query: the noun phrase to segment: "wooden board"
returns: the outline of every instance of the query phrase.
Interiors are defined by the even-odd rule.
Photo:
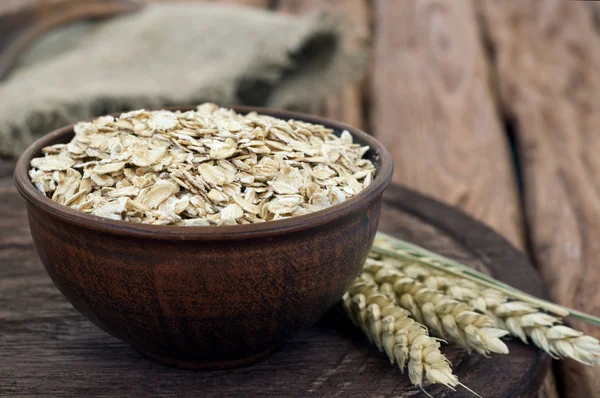
[[[454,205],[494,228],[520,249],[526,248],[520,202],[506,135],[499,116],[492,92],[494,82],[488,71],[490,60],[485,50],[472,1],[453,2],[443,1],[412,1],[399,2],[381,1],[374,3],[374,35],[373,62],[370,79],[371,131],[390,148],[395,165],[395,181]],[[558,398],[552,373],[549,373],[538,398]]]
[[[406,376],[390,366],[385,356],[370,345],[337,308],[327,314],[321,322],[292,339],[279,351],[262,363],[246,368],[214,372],[196,372],[171,369],[149,361],[116,339],[99,330],[74,310],[53,285],[38,259],[29,234],[24,203],[18,195],[10,177],[0,178],[0,276],[0,396],[15,397],[46,394],[53,396],[205,396],[323,396],[382,397],[405,396],[425,397],[424,393],[410,385]],[[491,230],[458,211],[415,193],[398,187],[392,187],[386,191],[381,230],[417,243],[480,269],[486,270],[503,280],[536,295],[544,294],[540,280],[524,256]],[[455,345],[443,347],[461,381],[485,397],[531,397],[535,395],[549,366],[549,357],[534,348],[510,340],[511,354],[490,359],[468,355]],[[455,393],[437,386],[426,386],[427,392],[437,397],[473,397],[464,389]]]
[[[495,106],[488,81],[488,66],[477,28],[477,23],[472,1],[416,0],[392,1],[380,0],[374,2],[374,25],[372,77],[370,83],[371,121],[373,134],[385,144],[393,157],[395,168],[394,181],[398,182],[461,208],[498,231],[516,246],[524,247],[520,208],[507,142]]]
[[[552,298],[561,304],[600,316],[600,246],[597,241],[600,231],[600,181],[598,177],[600,140],[598,129],[600,122],[600,36],[597,4],[582,2],[539,1],[531,2],[513,0],[502,2],[479,2],[494,56],[501,103],[508,118],[513,119],[524,175],[525,213],[527,218],[533,257],[549,289]],[[600,368],[592,368],[570,361],[558,363],[560,374],[558,385],[566,397],[600,397]],[[599,338],[600,330],[582,322],[572,321],[572,326]]]

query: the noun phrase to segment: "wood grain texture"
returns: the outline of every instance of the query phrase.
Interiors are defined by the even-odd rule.
[[[447,1],[415,0],[395,1],[379,0],[374,4],[374,62],[370,87],[370,100],[372,104],[371,122],[375,135],[391,151],[395,166],[394,181],[401,183],[461,208],[498,231],[517,247],[523,247],[521,216],[512,167],[507,144],[490,91],[488,80],[488,68],[477,28],[476,18],[471,1]]]
[[[369,0],[275,0],[275,10],[301,15],[311,12],[327,11],[333,13],[340,13],[346,17],[346,30],[349,37],[344,45],[351,50],[363,47],[369,43],[370,37],[371,10]],[[344,87],[341,93],[329,97],[322,108],[315,109],[316,113],[345,123],[360,129],[366,129],[363,104],[364,90],[364,80],[355,84]]]
[[[600,149],[600,101],[600,37],[591,4],[580,2],[548,1],[525,2],[514,0],[501,2],[479,2],[494,50],[502,104],[505,111],[514,121],[524,171],[525,191],[525,211],[531,236],[533,255],[553,298],[560,303],[600,316],[600,266],[598,262],[600,255],[600,179],[597,174],[600,163],[597,153]],[[600,397],[600,368],[591,368],[571,362],[560,363],[561,377],[558,384],[566,397]],[[572,320],[571,325],[599,338],[600,329]]]
[[[0,333],[2,344],[0,352],[0,396],[13,397],[46,395],[51,396],[161,396],[246,397],[250,396],[305,397],[388,397],[407,396],[425,398],[425,394],[410,385],[407,378],[389,364],[385,356],[369,345],[366,338],[335,309],[316,325],[292,339],[279,351],[265,361],[253,366],[226,371],[192,372],[163,367],[145,359],[123,343],[98,329],[80,315],[57,290],[45,272],[37,256],[27,227],[24,201],[18,196],[10,178],[0,179],[0,278]],[[381,228],[388,233],[413,241],[479,269],[491,271],[494,276],[536,295],[543,294],[541,281],[523,255],[492,231],[461,213],[415,193],[393,186],[386,193]],[[534,396],[548,367],[549,358],[534,348],[513,340],[508,342],[512,355],[495,356],[490,359],[468,355],[456,346],[444,346],[443,351],[450,359],[459,378],[484,397],[513,398]],[[459,398],[472,397],[471,393],[461,389],[456,393],[443,388],[426,385],[426,390],[436,397]]]
[[[544,380],[541,388],[535,398],[557,398],[560,396],[557,389],[556,383],[556,379],[553,372],[551,368]]]
[[[10,160],[5,160],[0,158],[0,179],[3,178],[12,176],[14,170],[15,162],[16,161]]]

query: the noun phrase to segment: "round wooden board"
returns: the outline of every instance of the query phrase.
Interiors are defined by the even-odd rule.
[[[253,366],[233,370],[196,372],[167,368],[146,359],[123,343],[99,330],[74,310],[53,285],[36,255],[27,227],[25,206],[13,187],[10,177],[0,180],[0,385],[0,396],[24,396],[46,394],[53,396],[159,396],[248,397],[254,396],[345,397],[426,397],[424,393],[410,384],[407,377],[389,363],[345,317],[339,308],[334,308],[315,326],[293,338],[281,349],[266,360]],[[380,230],[413,242],[492,274],[497,278],[536,295],[544,295],[541,281],[524,256],[491,230],[462,213],[416,193],[392,185],[385,193]],[[460,380],[483,397],[529,397],[535,395],[550,364],[549,356],[517,341],[509,341],[510,355],[496,355],[489,359],[470,355],[460,348],[451,345],[442,347]],[[462,388],[456,392],[437,386],[425,385],[426,392],[436,397],[473,397]]]

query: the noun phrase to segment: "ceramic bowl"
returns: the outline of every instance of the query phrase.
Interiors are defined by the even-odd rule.
[[[89,215],[54,202],[35,189],[28,176],[30,159],[40,156],[42,147],[70,141],[74,134],[72,125],[57,130],[36,141],[20,156],[15,173],[16,186],[27,202],[29,224],[38,254],[54,283],[75,308],[96,325],[151,358],[163,363],[184,368],[225,368],[248,364],[265,357],[296,332],[311,325],[339,300],[361,269],[377,231],[382,195],[392,176],[391,156],[380,143],[362,131],[333,121],[297,113],[257,108],[239,107],[234,109],[241,113],[253,111],[286,119],[291,118],[324,125],[337,131],[348,130],[356,141],[371,146],[367,156],[375,163],[377,171],[372,184],[360,193],[340,204],[310,214],[257,224],[228,226],[189,227],[141,225]]]

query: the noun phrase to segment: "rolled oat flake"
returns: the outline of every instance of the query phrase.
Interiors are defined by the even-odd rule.
[[[281,219],[321,210],[344,201],[355,195],[371,183],[375,170],[373,163],[363,157],[369,148],[353,142],[351,134],[344,130],[339,137],[330,128],[296,120],[284,120],[252,112],[245,115],[206,102],[193,111],[182,112],[140,110],[124,113],[117,118],[106,116],[74,125],[75,137],[68,143],[43,148],[44,156],[32,160],[29,175],[36,188],[56,202],[86,213],[107,218],[145,224],[195,226],[247,224]]]

